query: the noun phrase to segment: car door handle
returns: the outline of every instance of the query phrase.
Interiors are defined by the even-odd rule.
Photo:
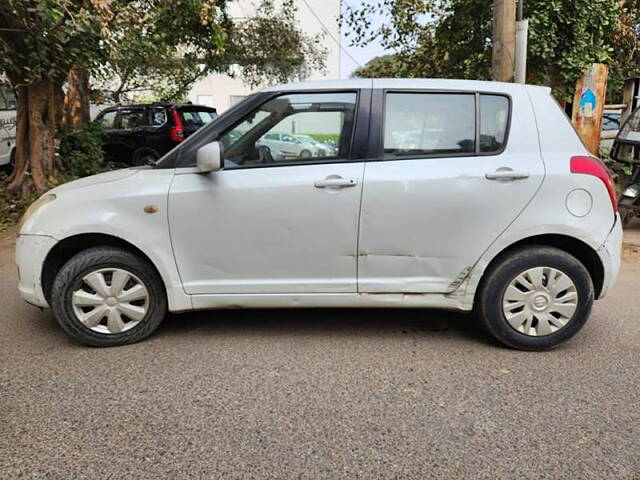
[[[510,169],[499,169],[494,172],[489,172],[485,174],[485,178],[489,180],[511,180],[526,179],[531,175],[527,172],[517,172]]]
[[[314,186],[317,188],[341,188],[352,187],[356,185],[357,183],[355,179],[347,179],[339,177],[335,178],[328,177],[328,178],[314,182]]]

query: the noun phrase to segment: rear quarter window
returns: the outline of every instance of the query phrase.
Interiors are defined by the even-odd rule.
[[[505,145],[509,118],[509,99],[504,96],[498,95],[480,94],[480,151],[483,153],[489,153],[498,152],[504,149]]]

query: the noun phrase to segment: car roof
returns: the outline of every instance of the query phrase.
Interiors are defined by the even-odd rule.
[[[163,102],[154,102],[150,103],[119,105],[110,106],[103,110],[107,111],[125,109],[131,109],[149,107],[166,107],[189,108],[215,110],[217,108],[203,105],[193,104],[188,103],[186,104],[175,104]]]
[[[266,88],[262,91],[294,91],[319,90],[362,89],[366,88],[387,89],[413,89],[436,90],[465,90],[503,93],[507,93],[522,89],[525,85],[512,83],[474,80],[446,79],[429,79],[425,78],[407,79],[381,78],[383,79],[357,79],[312,81],[277,85]],[[548,90],[550,88],[530,85],[525,86],[529,88],[542,88]]]

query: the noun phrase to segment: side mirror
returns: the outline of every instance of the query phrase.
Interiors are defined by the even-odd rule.
[[[206,173],[218,171],[222,168],[222,145],[218,142],[212,142],[199,148],[196,155],[197,167],[200,173]]]

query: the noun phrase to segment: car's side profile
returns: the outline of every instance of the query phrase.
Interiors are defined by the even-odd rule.
[[[552,347],[574,335],[588,318],[594,299],[602,298],[614,282],[620,263],[621,233],[612,180],[601,161],[589,155],[547,88],[503,83],[445,80],[351,80],[278,86],[254,94],[193,135],[154,166],[114,171],[62,185],[41,197],[25,215],[16,250],[22,296],[31,304],[53,308],[63,329],[85,344],[103,346],[131,343],[150,335],[167,312],[222,308],[321,307],[429,307],[476,311],[481,322],[502,344],[533,350]],[[270,134],[291,131],[336,138],[336,148],[319,156],[276,158],[263,140]]]
[[[271,149],[275,149],[283,153],[285,158],[296,158],[294,157],[306,158],[316,156],[325,156],[326,152],[315,142],[312,139],[293,134],[272,132],[267,134],[257,142],[260,145],[265,145]]]

